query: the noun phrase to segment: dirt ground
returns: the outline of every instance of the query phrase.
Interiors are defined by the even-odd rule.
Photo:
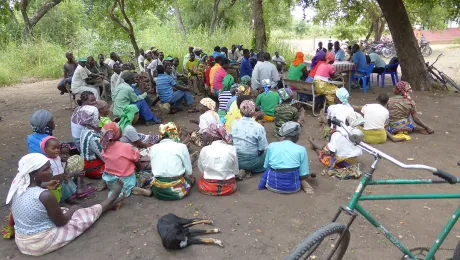
[[[151,198],[131,196],[120,210],[108,213],[100,218],[95,225],[74,241],[60,250],[36,259],[200,259],[283,259],[305,236],[329,222],[340,205],[346,203],[358,184],[357,180],[340,181],[320,174],[323,169],[313,151],[308,149],[311,171],[319,174],[312,183],[316,193],[311,196],[301,192],[290,195],[283,195],[257,189],[259,176],[238,183],[237,193],[227,197],[213,197],[200,194],[195,185],[189,196],[180,201],[166,202]],[[5,87],[0,90],[0,115],[3,119],[0,123],[0,201],[4,201],[11,182],[16,173],[18,160],[27,152],[26,137],[32,132],[28,120],[33,111],[42,108],[52,111],[56,125],[55,136],[62,140],[71,140],[69,123],[71,111],[65,109],[69,104],[68,95],[60,96],[56,90],[57,80]],[[428,136],[414,134],[411,141],[403,143],[387,143],[375,146],[404,162],[427,164],[460,176],[457,162],[460,158],[455,155],[459,144],[455,136],[460,135],[458,116],[460,105],[460,94],[444,93],[427,93],[415,92],[412,96],[417,104],[421,118],[435,130],[435,134]],[[368,210],[389,230],[401,237],[401,241],[409,247],[430,247],[458,205],[458,200],[429,201],[386,201],[364,202],[363,207]],[[215,227],[221,228],[222,233],[208,236],[223,240],[226,247],[196,245],[177,251],[164,250],[156,230],[157,219],[168,213],[173,213],[183,217],[193,217],[196,213],[199,217],[213,219]],[[345,259],[400,259],[402,254],[369,224],[359,216],[352,227],[350,244]],[[387,186],[371,187],[366,190],[366,194],[395,193],[460,193],[460,185],[425,185],[421,186]],[[374,179],[436,178],[426,172],[404,171],[383,160],[374,175]],[[316,117],[312,116],[311,111],[307,111],[306,123],[302,131],[299,144],[307,146],[307,137],[321,138]],[[392,92],[390,87],[383,89],[375,87],[365,95],[361,92],[351,92],[350,104],[358,105],[373,102],[379,93]],[[18,251],[13,240],[0,239],[0,259],[29,259]],[[444,243],[443,248],[454,248],[460,237],[460,231],[456,225]],[[189,120],[197,115],[183,112],[165,119],[178,122],[190,128]],[[363,171],[368,168],[373,159],[368,153],[359,158]],[[104,192],[83,204],[88,205],[101,201],[108,195]],[[158,131],[156,126],[149,127],[138,125],[138,130],[145,133]],[[273,141],[274,123],[266,123],[268,138]],[[439,251],[437,257],[453,256],[453,251]],[[2,217],[7,214],[8,208],[2,205],[0,212]],[[194,177],[200,177],[200,173],[195,168]]]

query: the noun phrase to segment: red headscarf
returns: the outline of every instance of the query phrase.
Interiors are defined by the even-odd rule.
[[[297,52],[296,55],[295,60],[292,61],[292,65],[294,66],[298,66],[300,64],[304,62],[304,54],[301,52]]]
[[[335,59],[335,54],[332,52],[327,52],[326,55],[325,60],[326,58],[326,63],[329,64],[330,64],[334,63]]]
[[[401,93],[404,98],[408,100],[412,103],[414,104],[413,100],[411,98],[409,93],[413,91],[412,90],[411,87],[409,83],[405,81],[401,81],[397,83],[396,82],[396,87]]]

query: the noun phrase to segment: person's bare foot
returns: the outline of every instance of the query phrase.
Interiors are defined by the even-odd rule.
[[[109,208],[113,210],[117,210],[121,208],[123,203],[126,198],[126,193],[124,190],[122,196],[119,197],[112,202]]]
[[[138,196],[144,196],[149,197],[153,194],[152,193],[151,189],[147,189],[136,187],[134,187],[132,191],[132,194]]]
[[[116,200],[120,195],[124,185],[124,183],[121,179],[117,179],[114,184],[112,192],[109,198],[110,200],[111,198],[112,202]]]
[[[98,184],[96,191],[97,189],[97,192],[100,192],[106,189],[107,189],[107,185],[105,181],[104,180],[100,180],[102,181]]]
[[[305,193],[310,195],[313,194],[314,194],[314,190],[306,180],[302,180],[301,183],[302,188]]]

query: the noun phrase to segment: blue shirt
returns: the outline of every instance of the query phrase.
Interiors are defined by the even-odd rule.
[[[244,57],[241,62],[240,68],[240,72],[239,76],[240,78],[246,75],[251,76],[252,76],[252,72],[253,70],[250,62],[248,58]]]
[[[27,144],[29,149],[29,153],[40,153],[44,155],[47,155],[41,150],[40,146],[40,142],[46,137],[50,135],[47,134],[33,133],[27,137]]]
[[[365,55],[362,51],[358,50],[353,55],[353,62],[356,66],[358,70],[360,70],[365,71],[367,68],[368,67],[367,62]]]
[[[225,55],[224,55],[220,52],[214,52],[210,55],[215,58],[218,56],[221,56],[222,58],[226,58]]]
[[[344,50],[340,48],[337,52],[334,48],[335,58],[335,60],[341,61],[345,60],[345,54]]]
[[[293,169],[298,168],[299,170],[300,176],[305,176],[309,174],[309,170],[308,157],[305,147],[296,144],[289,140],[286,140],[278,142],[273,142],[269,145],[264,164],[264,169],[269,167],[275,170],[288,169]]]
[[[258,154],[258,151],[263,151],[267,149],[268,143],[266,136],[265,128],[251,118],[247,117],[243,117],[238,120],[233,122],[230,132],[233,144],[236,148],[238,153],[247,154]]]
[[[162,103],[169,103],[173,95],[173,89],[172,87],[176,85],[176,83],[172,76],[171,76],[167,74],[158,74],[157,81],[156,79],[156,84],[157,92],[159,96]]]

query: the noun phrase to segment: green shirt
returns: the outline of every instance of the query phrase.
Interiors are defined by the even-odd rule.
[[[273,91],[269,91],[267,94],[263,93],[259,94],[256,100],[256,104],[257,106],[261,106],[261,110],[267,115],[270,116],[274,116],[275,108],[279,103],[280,99],[280,97],[278,93]]]
[[[112,122],[110,118],[109,117],[105,117],[101,116],[100,118],[100,122],[98,126],[101,128],[105,126],[104,125],[108,124],[108,123]]]
[[[127,105],[145,99],[145,97],[149,94],[146,92],[140,95],[136,95],[135,91],[134,90],[129,84],[125,83],[122,83],[117,86],[113,95],[114,98],[113,103],[113,115],[118,116],[118,117],[122,115],[123,108]]]
[[[300,63],[300,64],[296,66],[290,65],[288,73],[288,79],[291,80],[301,80],[301,79],[303,75],[303,71],[302,71],[305,66],[305,64],[304,63]]]
[[[299,118],[299,114],[297,109],[291,105],[289,104],[279,104],[275,109],[275,121],[274,119],[276,129],[276,133],[278,134],[280,127],[285,123],[289,121],[292,121],[297,122]]]

